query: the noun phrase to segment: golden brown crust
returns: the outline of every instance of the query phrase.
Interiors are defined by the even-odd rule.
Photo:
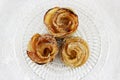
[[[56,37],[63,38],[72,34],[75,32],[78,26],[78,16],[71,10],[66,8],[62,8],[57,7],[53,8],[47,11],[44,17],[44,22],[46,25],[50,33]]]
[[[85,41],[79,37],[68,37],[70,38],[65,38],[62,46],[61,55],[63,61],[67,66],[76,67],[83,65],[87,60],[89,56],[89,51],[88,44],[85,42],[87,41]]]
[[[37,63],[42,64],[47,63],[53,60],[58,52],[58,48],[56,40],[52,35],[48,34],[40,35],[41,34],[37,34],[33,35],[33,36],[29,42],[28,45],[27,53],[31,60]]]

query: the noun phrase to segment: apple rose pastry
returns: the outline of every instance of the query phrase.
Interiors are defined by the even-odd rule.
[[[87,41],[85,41],[79,37],[68,37],[70,38],[65,38],[63,42],[61,53],[61,56],[63,61],[67,66],[76,67],[83,65],[87,60],[89,56],[89,51],[88,46],[86,42]]]
[[[57,7],[53,8],[47,11],[44,17],[44,22],[46,25],[50,33],[56,37],[63,38],[72,34],[77,30],[78,24],[78,16],[71,10],[66,8],[62,8]]]
[[[58,48],[56,40],[52,35],[48,34],[41,35],[39,34],[35,34],[31,39],[29,42],[28,46],[27,53],[31,60],[39,64],[42,64],[47,63],[53,60],[58,52]]]

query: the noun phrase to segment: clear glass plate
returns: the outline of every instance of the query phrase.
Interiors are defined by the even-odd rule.
[[[78,80],[82,79],[90,73],[97,72],[103,65],[103,64],[105,61],[108,50],[108,44],[107,35],[102,36],[105,31],[99,27],[101,27],[101,25],[99,21],[97,21],[97,20],[93,13],[92,11],[90,12],[89,8],[88,8],[84,6],[78,2],[77,1],[73,3],[73,1],[71,0],[69,1],[65,0],[61,1],[58,3],[59,0],[57,1],[54,0],[48,1],[47,0],[42,2],[41,1],[40,5],[36,5],[36,7],[29,12],[20,24],[21,25],[17,25],[21,28],[17,31],[21,33],[16,35],[16,42],[15,49],[16,57],[19,61],[20,65],[27,74],[29,74],[29,78],[30,77],[34,78],[31,76],[35,75],[36,78],[44,80],[51,80],[49,79],[56,80]],[[90,50],[90,55],[88,60],[83,66],[76,68],[72,68],[65,66],[63,62],[60,59],[58,54],[54,61],[44,65],[39,65],[35,63],[28,57],[26,53],[27,47],[28,42],[32,36],[36,33],[45,34],[43,33],[48,33],[47,29],[43,21],[44,15],[48,9],[55,7],[57,6],[62,7],[67,7],[73,9],[78,16],[79,18],[79,24],[78,29],[74,35],[75,36],[79,36],[86,40],[88,43]]]

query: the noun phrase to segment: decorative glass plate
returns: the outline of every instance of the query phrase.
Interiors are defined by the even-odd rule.
[[[69,1],[65,0],[59,1],[61,0],[50,0],[52,1],[44,0],[46,1],[41,1],[40,5],[36,5],[36,7],[29,12],[27,14],[23,21],[20,21],[20,24],[18,25],[20,28],[17,32],[21,34],[17,34],[16,38],[16,42],[15,49],[16,57],[18,60],[22,68],[29,76],[31,80],[33,79],[50,80],[78,80],[82,79],[88,75],[88,74],[92,74],[93,72],[97,72],[103,65],[103,64],[105,61],[108,50],[108,44],[107,35],[104,34],[104,37],[103,35],[104,31],[99,27],[104,27],[96,18],[92,12],[92,10],[90,13],[90,9],[84,6],[78,2],[77,1],[73,3],[73,1],[71,0]],[[48,9],[55,7],[57,6],[62,7],[67,7],[73,9],[78,16],[79,20],[79,25],[77,30],[74,36],[79,36],[86,40],[88,43],[90,51],[90,55],[86,63],[82,66],[77,68],[73,68],[65,66],[64,64],[59,57],[60,57],[59,54],[57,56],[54,61],[47,64],[41,65],[35,63],[28,57],[26,53],[27,47],[28,42],[35,33],[39,33],[41,34],[48,33],[47,29],[43,21],[44,15]],[[34,75],[34,79],[33,77]]]

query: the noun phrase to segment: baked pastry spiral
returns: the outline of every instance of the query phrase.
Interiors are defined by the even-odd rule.
[[[48,34],[41,35],[37,33],[38,34],[33,35],[33,36],[29,42],[28,45],[27,53],[31,60],[37,63],[42,64],[47,63],[53,60],[58,52],[58,48],[56,40],[52,35]]]
[[[78,17],[71,9],[63,8],[55,7],[53,8],[48,10],[45,15],[44,18],[44,22],[48,29],[50,33],[56,37],[63,38],[72,34],[77,30],[78,24]]]
[[[67,66],[76,67],[83,65],[87,60],[89,56],[89,49],[87,44],[86,41],[85,41],[79,37],[68,37],[70,38],[65,38],[63,42],[61,53],[61,56],[63,61]]]

